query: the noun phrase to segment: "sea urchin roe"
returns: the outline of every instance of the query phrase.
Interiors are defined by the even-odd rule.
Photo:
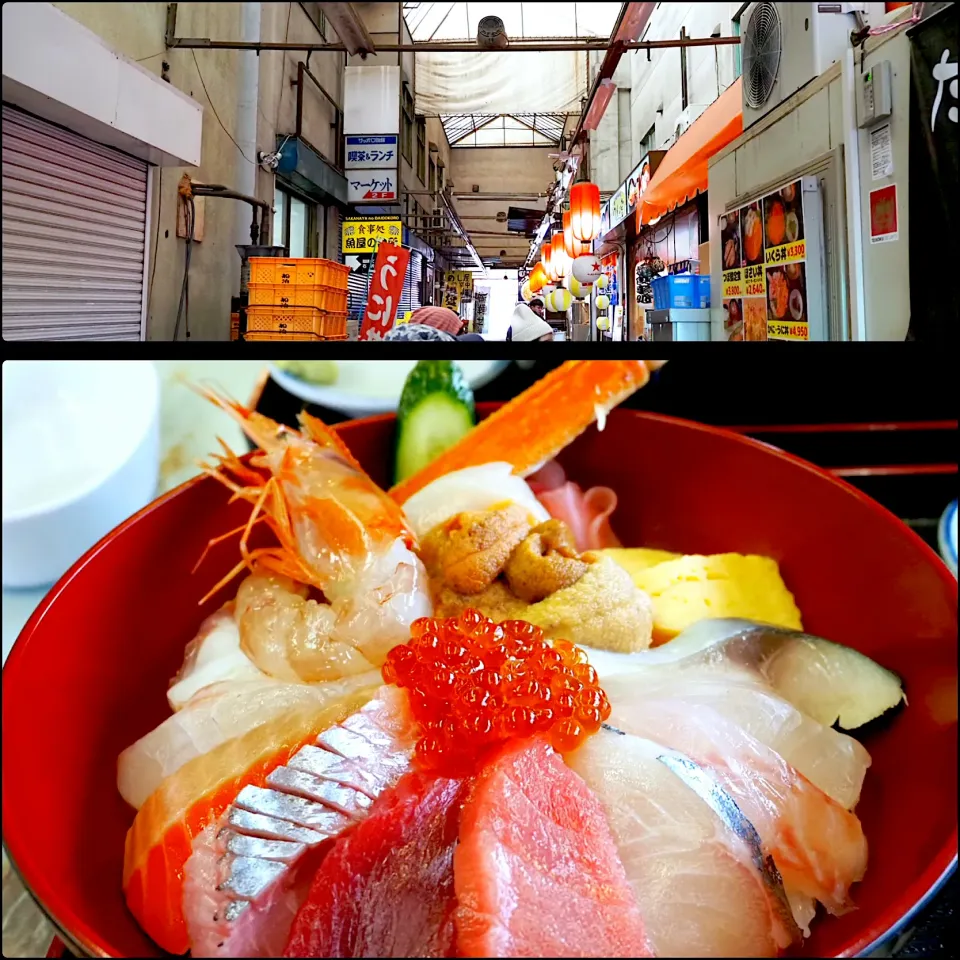
[[[412,623],[410,643],[391,650],[381,671],[385,682],[408,689],[412,710],[423,731],[415,752],[422,766],[452,774],[469,772],[486,748],[507,739],[541,735],[559,752],[569,752],[598,730],[610,714],[610,704],[584,652],[567,640],[547,641],[539,627],[520,620],[498,623],[469,608],[458,617],[446,619],[423,618]]]

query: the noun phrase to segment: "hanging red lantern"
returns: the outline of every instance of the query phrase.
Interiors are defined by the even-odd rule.
[[[547,275],[542,264],[538,262],[532,269],[528,279],[531,291],[535,293],[539,292],[548,281]]]
[[[581,243],[590,243],[598,236],[600,228],[600,197],[598,185],[581,181],[572,187],[570,196],[571,228],[573,238]]]
[[[563,213],[563,227],[564,249],[566,255],[571,262],[579,256],[585,255],[591,253],[590,244],[582,243],[574,238],[572,228],[572,214],[570,210]]]
[[[541,248],[541,263],[548,281],[554,280],[552,262],[552,255],[553,251],[552,242],[548,240]]]
[[[568,275],[571,262],[567,256],[565,251],[564,236],[562,232],[558,231],[554,235],[552,239],[552,246],[553,250],[551,263],[556,279],[561,281]]]

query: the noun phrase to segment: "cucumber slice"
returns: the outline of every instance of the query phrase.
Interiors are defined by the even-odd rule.
[[[461,439],[475,424],[475,409],[473,393],[459,366],[451,361],[420,361],[407,377],[398,407],[398,437],[395,478],[398,483],[418,472]]]
[[[427,466],[440,455],[456,443],[474,427],[472,412],[457,399],[446,393],[435,393],[426,396],[414,407],[410,409],[398,427],[398,438],[396,462],[396,483],[401,482]]]

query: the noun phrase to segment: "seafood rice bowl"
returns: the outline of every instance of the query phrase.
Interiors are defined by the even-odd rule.
[[[650,378],[643,361],[576,361],[563,365],[506,405],[479,409],[452,363],[429,360],[411,373],[397,413],[330,428],[305,412],[296,427],[278,424],[207,387],[196,391],[239,423],[257,450],[212,454],[202,475],[152,504],[95,546],[55,587],[22,632],[3,673],[3,837],[12,861],[70,946],[92,956],[588,957],[855,956],[883,941],[938,885],[956,862],[957,583],[937,556],[880,505],[801,460],[719,429],[615,408]],[[749,493],[737,498],[714,477],[740,477]]]

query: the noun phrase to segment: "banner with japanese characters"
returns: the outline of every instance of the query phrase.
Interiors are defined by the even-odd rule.
[[[460,301],[473,292],[473,274],[469,271],[449,271],[445,277],[444,293],[442,306],[459,314]]]
[[[806,274],[806,246],[801,181],[796,181],[723,216],[720,221],[723,301],[725,331],[728,339],[749,341],[786,340],[806,341],[810,339]]]
[[[383,242],[378,246],[373,276],[370,283],[368,300],[358,340],[382,340],[394,324],[410,258],[410,251],[389,242]]]
[[[905,209],[899,215],[908,222],[909,264],[910,318],[908,339],[930,343],[944,343],[955,339],[960,312],[960,286],[951,277],[950,263],[956,264],[960,258],[960,106],[958,98],[958,59],[960,44],[960,23],[955,4],[948,4],[908,31],[910,44],[909,189]],[[884,202],[888,224],[891,212],[896,225],[897,203],[895,194]],[[935,281],[933,268],[943,264],[947,273]]]
[[[341,253],[354,255],[374,253],[379,245],[386,241],[399,246],[402,242],[402,220],[389,216],[373,216],[371,217],[345,217],[341,224]]]

